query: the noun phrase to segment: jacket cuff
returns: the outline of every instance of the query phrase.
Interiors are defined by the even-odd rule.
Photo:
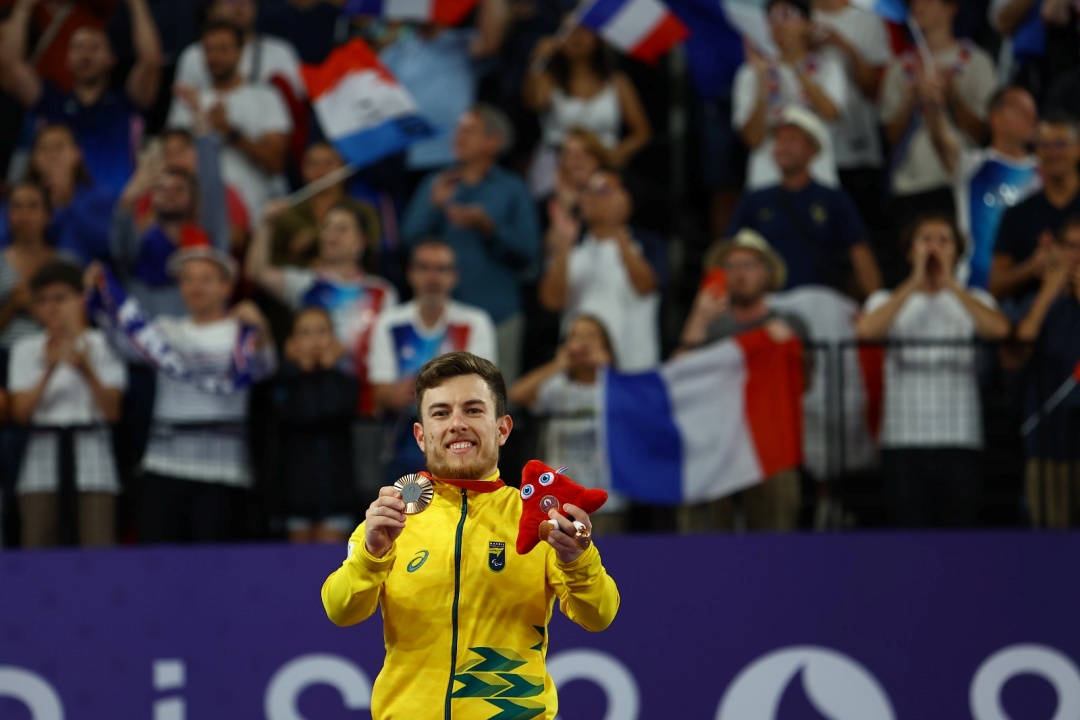
[[[390,550],[382,557],[378,558],[374,556],[367,550],[365,542],[360,542],[358,548],[354,550],[353,557],[360,565],[370,572],[377,573],[384,572],[388,572],[392,567],[396,558],[396,545],[392,545]]]
[[[600,559],[599,552],[596,547],[595,543],[591,543],[576,559],[568,563],[563,563],[557,559],[556,563],[559,568],[566,572],[572,572],[587,568],[594,563],[599,563]]]

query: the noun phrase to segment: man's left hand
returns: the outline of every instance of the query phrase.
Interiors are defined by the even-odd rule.
[[[565,503],[562,508],[572,519],[566,517],[553,508],[548,514],[555,526],[548,536],[547,541],[555,550],[561,563],[570,563],[577,559],[591,543],[591,535],[592,527],[590,517],[585,511],[573,504]],[[579,544],[577,537],[579,530],[575,525],[574,521],[584,525],[588,543]]]
[[[494,223],[480,204],[450,204],[445,207],[446,216],[450,223],[458,227],[475,230],[482,233],[489,234],[494,233]]]

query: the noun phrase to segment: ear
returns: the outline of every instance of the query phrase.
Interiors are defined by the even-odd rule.
[[[420,450],[426,453],[424,429],[421,423],[415,422],[413,427],[414,437]]]
[[[513,427],[513,422],[511,416],[507,414],[501,417],[497,422],[497,427],[499,438],[499,445],[503,446],[507,440]]]

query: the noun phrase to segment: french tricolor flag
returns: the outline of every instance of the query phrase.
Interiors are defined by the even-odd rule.
[[[433,127],[420,115],[414,100],[362,41],[354,39],[334,50],[321,66],[303,66],[301,71],[317,117],[327,138],[334,143],[348,163],[357,168],[362,168],[434,134]]]
[[[461,24],[477,4],[479,0],[346,0],[345,11],[348,15],[377,17],[387,20],[408,21],[453,26]]]
[[[751,486],[782,470],[798,467],[802,461],[802,407],[804,383],[801,341],[795,338],[777,342],[762,328],[702,348],[665,363],[659,370],[638,374],[605,373],[601,410],[603,443],[606,447],[612,489],[640,501],[657,504],[697,503],[717,499]]]
[[[595,0],[580,12],[579,19],[580,24],[591,29],[620,51],[634,58],[648,62],[653,62],[689,36],[689,30],[660,0]]]

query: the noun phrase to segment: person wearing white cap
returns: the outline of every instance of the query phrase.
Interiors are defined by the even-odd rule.
[[[766,5],[770,36],[776,48],[775,56],[767,55],[765,49],[755,47],[747,41],[746,60],[736,73],[732,89],[732,123],[750,150],[747,167],[746,188],[756,189],[775,184],[781,177],[772,155],[772,129],[788,105],[802,106],[830,124],[838,122],[844,115],[848,97],[853,91],[843,66],[834,53],[820,53],[813,50],[813,26],[810,22],[809,0],[768,0]],[[821,151],[814,159],[811,173],[818,182],[835,188],[839,183],[831,138],[825,137],[821,144]]]
[[[223,251],[206,245],[177,249],[168,262],[169,271],[175,274],[188,314],[182,317],[162,316],[147,322],[136,301],[124,298],[117,282],[97,263],[88,268],[86,286],[91,289],[90,304],[98,310],[98,320],[107,328],[114,348],[131,359],[148,363],[155,370],[156,386],[149,441],[143,460],[139,536],[140,542],[221,542],[241,537],[248,489],[253,485],[247,438],[248,395],[252,384],[273,374],[277,361],[267,322],[252,302],[244,300],[230,311],[228,304],[238,273],[237,263]]]
[[[866,296],[881,286],[880,272],[868,242],[868,233],[852,200],[843,190],[825,186],[811,176],[811,162],[827,141],[828,131],[814,114],[798,106],[788,106],[781,114],[774,132],[773,157],[782,175],[778,184],[746,193],[735,210],[728,232],[730,236],[742,228],[750,228],[764,236],[786,263],[789,271],[786,282],[780,289],[809,285],[825,285],[847,294]]]
[[[800,318],[768,307],[766,296],[784,287],[788,266],[761,235],[753,230],[743,228],[728,239],[719,240],[706,251],[703,264],[706,275],[683,329],[677,353],[682,353],[706,344],[762,327],[778,340],[797,335],[806,341],[810,336],[808,328]],[[791,530],[797,528],[800,503],[799,475],[795,469],[775,474],[752,488],[717,501],[679,507],[677,515],[679,530],[684,533],[734,529],[736,507],[742,507],[744,526],[749,530]],[[727,280],[724,287],[709,280],[714,272],[722,272]]]

